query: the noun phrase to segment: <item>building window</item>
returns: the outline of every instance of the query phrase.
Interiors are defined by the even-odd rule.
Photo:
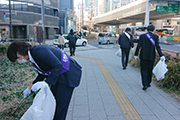
[[[33,7],[35,5],[31,3],[28,3],[28,11],[30,12],[34,12],[33,8],[34,9]]]
[[[54,16],[58,16],[58,10],[57,9],[53,9],[54,13]]]
[[[33,12],[38,13],[38,10],[39,6],[38,5],[34,5],[33,8],[34,8]]]
[[[41,5],[31,3],[25,2],[23,2],[11,1],[11,9],[14,10],[23,11],[27,11],[37,13],[41,13]],[[50,7],[44,7],[44,12],[46,15],[57,16],[57,17],[59,16],[58,13],[58,9],[48,8]],[[9,0],[0,0],[0,8],[3,9],[9,9]]]
[[[50,8],[46,7],[45,8],[45,14],[50,15]]]
[[[13,2],[14,8],[14,10],[18,10],[21,11],[21,2]]]
[[[0,0],[0,8],[5,9],[9,9],[9,1],[7,0]]]
[[[22,3],[22,11],[27,11],[28,7],[27,3],[23,2]]]

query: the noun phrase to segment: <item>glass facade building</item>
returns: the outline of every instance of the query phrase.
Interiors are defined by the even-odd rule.
[[[72,29],[74,30],[72,31],[76,31],[76,18],[74,8],[74,0],[60,0],[60,23],[61,33],[69,33],[71,28]]]
[[[41,0],[11,0],[11,8],[12,34],[12,38],[15,39],[27,39],[32,38],[37,39],[37,31],[40,27],[42,29]],[[45,0],[44,3],[44,14],[45,34],[45,39],[52,39],[58,30],[59,28],[59,22],[60,0]],[[1,14],[0,15],[0,34],[3,40],[9,37],[9,32],[10,34],[9,27],[9,22],[10,24],[9,17],[9,0],[0,0],[0,13],[3,13]]]

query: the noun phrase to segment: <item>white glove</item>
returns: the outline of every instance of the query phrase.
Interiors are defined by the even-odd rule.
[[[131,48],[131,51],[134,52],[135,51],[134,48]]]
[[[138,56],[134,56],[134,59],[137,60],[138,58]]]
[[[44,81],[40,81],[42,82],[38,82],[34,84],[31,88],[31,90],[35,92],[39,90],[41,88],[46,88],[44,87],[49,86],[47,85],[49,84]],[[45,83],[45,84],[44,85],[44,83]]]
[[[162,55],[160,58],[161,61],[164,61],[165,59],[164,55],[163,57]]]
[[[39,90],[41,87],[41,82],[38,82],[34,84],[31,88],[31,90],[35,92]]]
[[[24,98],[26,98],[31,92],[32,91],[28,88],[26,88],[23,92]]]

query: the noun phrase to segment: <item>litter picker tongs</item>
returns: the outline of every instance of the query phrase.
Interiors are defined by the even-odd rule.
[[[26,98],[23,98],[18,105],[15,110],[12,114],[13,115],[14,115],[18,108],[25,99]]]

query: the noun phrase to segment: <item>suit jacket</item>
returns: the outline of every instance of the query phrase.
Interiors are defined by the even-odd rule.
[[[69,46],[71,47],[72,45],[72,47],[76,46],[77,39],[77,35],[71,32],[70,32],[67,37],[67,40],[69,40]]]
[[[81,66],[73,59],[69,57],[70,63],[69,67],[69,71],[66,72],[62,74],[60,74],[61,69],[62,71],[61,55],[61,51],[58,49],[57,48],[43,45],[38,45],[40,46],[35,46],[30,48],[30,51],[31,55],[36,63],[40,68],[41,70],[46,71],[52,70],[50,75],[49,76],[43,75],[38,73],[38,74],[37,78],[33,81],[33,84],[37,82],[37,81],[41,81],[44,80],[45,77],[46,79],[45,81],[49,84],[55,85],[57,81],[58,82],[62,84],[66,85],[70,87],[76,87],[79,85],[82,71],[81,70]]]
[[[126,33],[122,33],[119,37],[118,41],[120,46],[120,48],[129,48],[130,50],[131,46],[133,49],[134,45],[133,41],[133,37],[130,33],[126,32],[130,35],[130,39],[124,34]]]
[[[152,44],[146,36],[145,34],[140,35],[140,36],[137,47],[135,52],[135,56],[138,56],[139,49],[140,51],[140,59],[147,60],[155,61],[156,54],[155,49],[156,48],[158,53],[160,57],[163,56],[162,51],[161,53],[161,49],[159,45],[159,37],[155,34],[154,34],[151,32],[149,32],[149,33],[155,41],[155,46],[152,45]]]

